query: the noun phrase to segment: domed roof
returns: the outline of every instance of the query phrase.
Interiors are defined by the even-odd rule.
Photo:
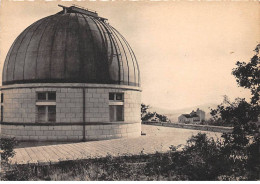
[[[74,6],[70,7],[63,7],[63,11],[53,15],[44,18],[37,21],[25,29],[15,40],[8,53],[4,64],[2,81],[3,85],[25,83],[53,83],[57,82],[66,83],[86,83],[109,84],[117,84],[135,86],[140,86],[140,74],[138,64],[134,53],[127,41],[118,31],[106,22],[106,19],[98,16],[97,13]]]

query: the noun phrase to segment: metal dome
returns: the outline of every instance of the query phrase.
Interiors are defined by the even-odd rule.
[[[134,53],[124,37],[114,28],[106,22],[106,19],[98,16],[97,13],[84,9],[75,6],[67,7],[62,6],[64,10],[56,14],[46,17],[37,21],[25,29],[15,40],[8,53],[4,64],[2,81],[3,85],[26,83],[83,83],[112,84],[118,84],[134,86],[140,86],[140,74],[138,64]]]

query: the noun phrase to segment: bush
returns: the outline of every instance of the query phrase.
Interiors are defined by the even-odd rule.
[[[11,170],[6,173],[4,180],[97,180],[101,181],[136,180],[210,180],[259,180],[259,139],[257,136],[248,138],[250,140],[243,145],[237,143],[237,138],[232,134],[223,134],[222,140],[215,140],[212,138],[208,138],[205,134],[199,133],[188,140],[186,145],[172,146],[167,153],[158,153],[147,155],[142,153],[134,156],[124,156],[114,157],[110,155],[104,158],[90,159],[86,160],[64,161],[56,164],[42,165],[35,164],[33,165],[13,165]]]
[[[15,154],[14,150],[13,149],[16,144],[17,144],[17,140],[16,142],[15,138],[2,138],[0,139],[1,151],[2,151],[1,156],[1,162],[8,162],[9,158],[14,156]]]
[[[5,172],[9,170],[11,166],[10,165],[8,162],[10,160],[8,159],[12,157],[16,154],[15,153],[13,149],[17,142],[15,139],[16,138],[0,138],[1,152],[1,162],[0,173],[1,181],[5,176]]]
[[[232,134],[223,134],[222,140],[215,140],[212,138],[207,138],[206,134],[198,134],[191,137],[183,147],[181,151],[178,151],[178,147],[172,146],[171,151],[166,154],[158,153],[146,164],[146,175],[155,180],[161,180],[165,179],[170,180],[211,180],[259,180],[259,138],[257,137],[250,139],[251,143],[248,142],[245,146],[237,145]]]

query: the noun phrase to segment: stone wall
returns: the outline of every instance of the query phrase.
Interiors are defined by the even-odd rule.
[[[175,123],[167,123],[145,122],[141,122],[144,124],[160,126],[171,127],[177,128],[192,129],[206,131],[211,131],[215,132],[228,133],[232,132],[233,128],[233,127],[214,126],[206,125],[187,124]]]
[[[1,125],[2,129],[1,137],[16,137],[17,140],[36,141],[79,141],[83,140],[83,125],[59,125],[61,126],[53,125],[40,126],[30,125],[25,126],[21,125]],[[138,122],[134,124],[119,124],[97,125],[86,125],[85,128],[86,134],[85,136],[86,140],[96,140],[107,139],[120,138],[137,137],[141,135],[141,126]]]
[[[51,87],[45,87],[43,88],[34,88],[2,89],[2,93],[4,94],[4,117],[3,122],[11,122],[32,123],[36,122],[36,92],[47,91],[56,91],[56,122],[83,122],[83,88],[75,88],[61,87],[57,88]],[[114,88],[104,88],[101,84],[99,88],[85,88],[85,101],[86,105],[85,114],[86,122],[109,122],[109,92],[120,92],[124,93],[124,112],[125,122],[140,122],[140,110],[141,96],[140,91],[126,89]]]
[[[4,123],[1,128],[3,136],[17,136],[19,140],[47,140],[54,140],[58,139],[67,140],[82,140],[82,127],[80,124],[78,127],[81,131],[74,133],[77,131],[69,128],[77,128],[76,125],[69,126],[67,125],[62,126],[50,125],[46,126],[40,125],[39,126],[29,125],[33,123],[37,124],[37,108],[36,104],[37,92],[41,92],[56,91],[56,124],[63,123],[83,123],[83,88],[85,92],[85,122],[90,123],[108,123],[108,125],[93,125],[98,130],[90,129],[86,130],[86,139],[105,139],[112,138],[127,137],[131,134],[135,135],[139,135],[141,131],[141,119],[140,114],[141,96],[140,89],[133,87],[117,85],[89,85],[75,84],[71,85],[63,84],[34,84],[28,85],[23,85],[10,85],[2,87],[1,91],[4,95],[4,116],[3,121]],[[121,123],[131,123],[126,125],[125,125],[138,132],[129,132],[130,130],[123,132],[127,129],[122,125],[120,125],[115,122],[109,122],[109,92],[115,92],[124,93],[124,121]],[[7,125],[8,122],[13,123],[22,123],[28,125]],[[106,127],[112,127],[112,129],[108,131]],[[109,125],[112,123],[116,123],[115,125]],[[113,130],[115,129],[123,129],[121,130]]]
[[[4,94],[4,104],[3,102],[4,110],[4,116],[3,121],[6,122],[35,122],[35,116],[36,104],[35,106],[36,98],[36,92],[31,89],[7,89],[9,90],[4,90],[0,91]]]

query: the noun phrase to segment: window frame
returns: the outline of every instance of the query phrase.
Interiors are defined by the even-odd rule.
[[[1,92],[1,109],[0,110],[2,111],[0,112],[1,114],[0,113],[1,116],[0,122],[3,122],[4,118],[4,94],[5,93]]]
[[[120,92],[109,92],[109,121],[112,122],[123,122],[125,118],[124,103],[124,93]],[[121,119],[117,118],[119,117],[118,115],[119,111],[118,107],[121,107],[121,110],[120,110],[122,114],[121,115],[122,118]],[[113,112],[113,119],[111,116],[111,109],[114,109],[112,110]],[[120,95],[121,97],[118,101],[117,95]],[[113,98],[110,97],[113,96]]]
[[[56,102],[56,91],[38,91],[40,92],[36,92],[36,101],[39,102]],[[45,95],[45,100],[43,100],[39,99],[39,96],[38,95],[42,93],[46,94]],[[49,100],[49,94],[55,94],[55,99],[53,100]]]
[[[1,122],[3,122],[4,116],[4,107],[2,103],[1,105]]]
[[[4,93],[1,93],[1,103],[4,103]]]
[[[57,118],[56,103],[56,93],[57,95],[56,91],[38,91],[40,92],[36,92],[36,122],[39,123],[55,123]],[[55,107],[55,116],[54,121],[49,121],[50,119],[50,115],[49,110],[51,107]],[[43,121],[38,121],[40,120],[39,111],[39,107],[44,107],[44,114],[45,114],[43,119],[45,120]],[[40,100],[38,95],[41,93],[44,93],[45,95],[45,100],[41,99]],[[55,97],[50,100],[49,94],[55,94]]]
[[[37,122],[40,123],[48,123],[46,122],[55,123],[56,121],[56,106],[50,105],[38,105],[37,107]],[[55,107],[55,116],[54,121],[50,121],[50,117],[49,112],[50,107]],[[39,107],[43,107],[44,109],[44,121],[39,121],[39,109],[38,109]]]
[[[124,102],[124,93],[120,92],[109,92],[109,101],[112,102],[112,101],[115,102]],[[122,96],[121,100],[117,100],[117,95],[122,95]],[[114,97],[113,96],[113,100],[110,99],[110,94],[112,97],[112,93]]]
[[[112,122],[123,122],[124,120],[124,106],[122,105],[109,105],[109,121]],[[122,118],[120,119],[118,118],[119,112],[118,106],[119,107],[121,107],[121,116]],[[111,116],[111,109],[113,109],[113,119]]]

